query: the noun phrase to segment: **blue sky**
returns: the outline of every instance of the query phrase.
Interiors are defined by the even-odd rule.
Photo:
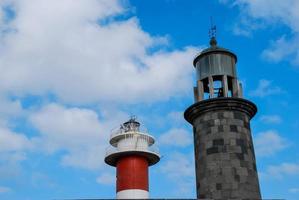
[[[299,71],[299,0],[278,1],[274,0],[208,0],[204,1],[188,0],[153,0],[149,1],[131,0],[75,0],[0,0],[0,199],[33,199],[94,198],[115,198],[114,169],[104,164],[103,160],[109,137],[110,131],[135,114],[139,120],[156,139],[162,156],[161,161],[150,169],[150,197],[170,198],[174,197],[195,198],[195,184],[192,128],[181,116],[185,109],[193,103],[193,89],[195,73],[192,63],[194,56],[208,45],[208,30],[210,26],[210,16],[213,16],[217,29],[218,44],[233,51],[238,57],[238,78],[243,82],[245,97],[256,103],[259,111],[252,121],[252,128],[260,182],[263,198],[283,198],[293,200],[299,199],[299,149],[297,144],[299,127],[298,110],[299,90],[297,86]]]

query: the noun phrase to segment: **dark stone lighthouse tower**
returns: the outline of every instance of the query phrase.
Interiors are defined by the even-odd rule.
[[[197,188],[197,197],[211,199],[261,199],[255,156],[250,127],[250,119],[257,113],[257,108],[255,104],[243,98],[242,87],[237,78],[236,66],[237,56],[229,50],[217,46],[216,37],[212,37],[210,43],[210,47],[204,50],[195,58],[193,63],[196,69],[197,75],[197,82],[194,91],[195,103],[188,108],[184,114],[185,119],[193,125],[195,149],[196,178]]]

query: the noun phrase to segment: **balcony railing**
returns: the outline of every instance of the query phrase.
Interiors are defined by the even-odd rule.
[[[125,134],[123,133],[127,133],[129,132],[125,130],[120,128],[116,128],[112,130],[110,135],[110,139],[118,135]],[[143,134],[145,135],[149,135],[148,130],[146,128],[142,127],[140,127],[138,132]]]
[[[146,147],[138,145],[129,145],[127,146],[122,146],[121,148],[113,147],[115,146],[110,146],[106,148],[106,157],[112,154],[123,152],[130,151],[137,151],[144,152],[153,153],[159,156],[159,149],[154,145]]]

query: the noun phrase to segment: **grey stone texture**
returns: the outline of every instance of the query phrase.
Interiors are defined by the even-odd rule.
[[[216,98],[199,102],[194,104],[185,111],[185,119],[190,122],[193,126],[195,149],[196,176],[197,190],[197,198],[218,199],[261,199],[258,177],[256,169],[256,162],[250,127],[250,120],[255,114],[257,110],[256,106],[251,102],[244,99],[236,98]]]

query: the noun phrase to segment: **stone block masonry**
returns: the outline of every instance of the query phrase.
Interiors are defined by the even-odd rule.
[[[261,199],[260,191],[256,167],[256,161],[250,127],[250,120],[255,114],[257,110],[256,106],[251,102],[247,100],[239,98],[215,98],[198,102],[194,104],[185,111],[185,119],[193,125],[195,153],[197,189],[198,193],[197,198],[220,199]]]

